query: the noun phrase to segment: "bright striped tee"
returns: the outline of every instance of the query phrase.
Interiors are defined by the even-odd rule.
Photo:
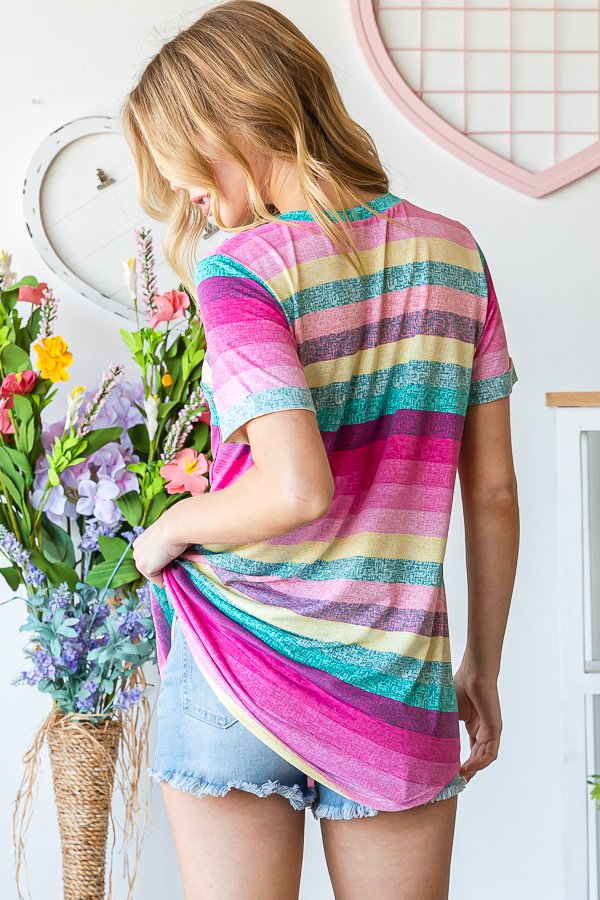
[[[196,283],[207,348],[201,379],[211,413],[211,491],[227,487],[252,465],[251,450],[238,429],[255,416],[296,407],[315,412],[334,478],[335,492],[329,512],[318,520],[268,540],[236,545],[195,544],[164,570],[165,589],[152,585],[158,661],[161,674],[169,651],[174,611],[178,617],[194,658],[224,706],[256,736],[303,772],[352,800],[382,810],[402,810],[429,801],[456,776],[460,765],[459,723],[452,668],[443,567],[462,432],[468,406],[509,396],[517,376],[509,354],[501,313],[484,254],[466,226],[386,192],[370,203],[394,221],[382,221],[364,205],[347,210],[366,275],[360,276],[307,210],[294,211],[229,238],[197,264]]]

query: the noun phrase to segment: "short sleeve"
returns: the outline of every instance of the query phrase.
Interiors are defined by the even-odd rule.
[[[198,262],[195,273],[200,316],[205,329],[207,374],[203,371],[202,384],[223,443],[248,443],[238,429],[253,418],[267,413],[289,409],[307,409],[316,412],[295,339],[280,302],[263,281],[244,265],[224,254],[211,254]]]
[[[468,401],[469,405],[493,401],[509,395],[518,378],[512,359],[509,354],[504,326],[500,308],[487,262],[478,244],[477,246],[483,266],[487,290],[487,303],[485,319],[479,330],[472,364],[471,381]]]

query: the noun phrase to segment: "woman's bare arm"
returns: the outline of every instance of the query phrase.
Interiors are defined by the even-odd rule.
[[[463,659],[455,677],[459,716],[465,723],[471,742],[470,758],[460,767],[460,773],[468,778],[491,763],[498,755],[502,721],[497,685],[502,649],[516,572],[520,532],[517,483],[513,463],[510,424],[509,396],[495,401],[468,406],[458,465],[464,516],[468,590],[468,618],[467,641]]]
[[[500,668],[501,652],[516,572],[520,531],[517,483],[513,462],[511,438],[509,396],[496,401],[468,406],[458,465],[464,517],[468,589],[468,628],[465,665],[474,675],[497,677]]]

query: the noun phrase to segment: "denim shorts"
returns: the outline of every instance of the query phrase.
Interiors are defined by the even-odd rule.
[[[174,620],[171,648],[162,674],[157,706],[157,734],[153,765],[145,771],[156,782],[167,782],[173,787],[200,797],[207,795],[223,796],[234,787],[263,797],[275,793],[283,795],[297,811],[310,808],[314,818],[345,819],[377,815],[379,810],[350,800],[315,780],[294,766],[261,741],[229,712],[217,697],[195,662],[179,623]],[[453,796],[466,788],[467,779],[457,774],[429,803]]]

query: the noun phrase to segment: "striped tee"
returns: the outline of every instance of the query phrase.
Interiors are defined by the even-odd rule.
[[[430,800],[455,777],[460,766],[459,721],[452,669],[443,566],[462,432],[468,406],[509,396],[517,377],[508,349],[500,308],[485,257],[467,226],[386,192],[370,203],[393,220],[383,221],[364,205],[347,210],[366,274],[360,276],[307,210],[293,211],[227,239],[197,264],[196,283],[207,348],[201,379],[211,413],[211,490],[223,489],[253,465],[250,448],[238,429],[255,416],[295,407],[315,411],[336,487],[329,512],[318,520],[268,540],[236,545],[194,544],[162,571],[166,587],[152,586],[152,607],[157,635],[157,658],[161,674],[169,651],[174,611],[178,617],[194,658],[224,706],[258,738],[312,778],[354,801],[382,810],[403,810]]]

